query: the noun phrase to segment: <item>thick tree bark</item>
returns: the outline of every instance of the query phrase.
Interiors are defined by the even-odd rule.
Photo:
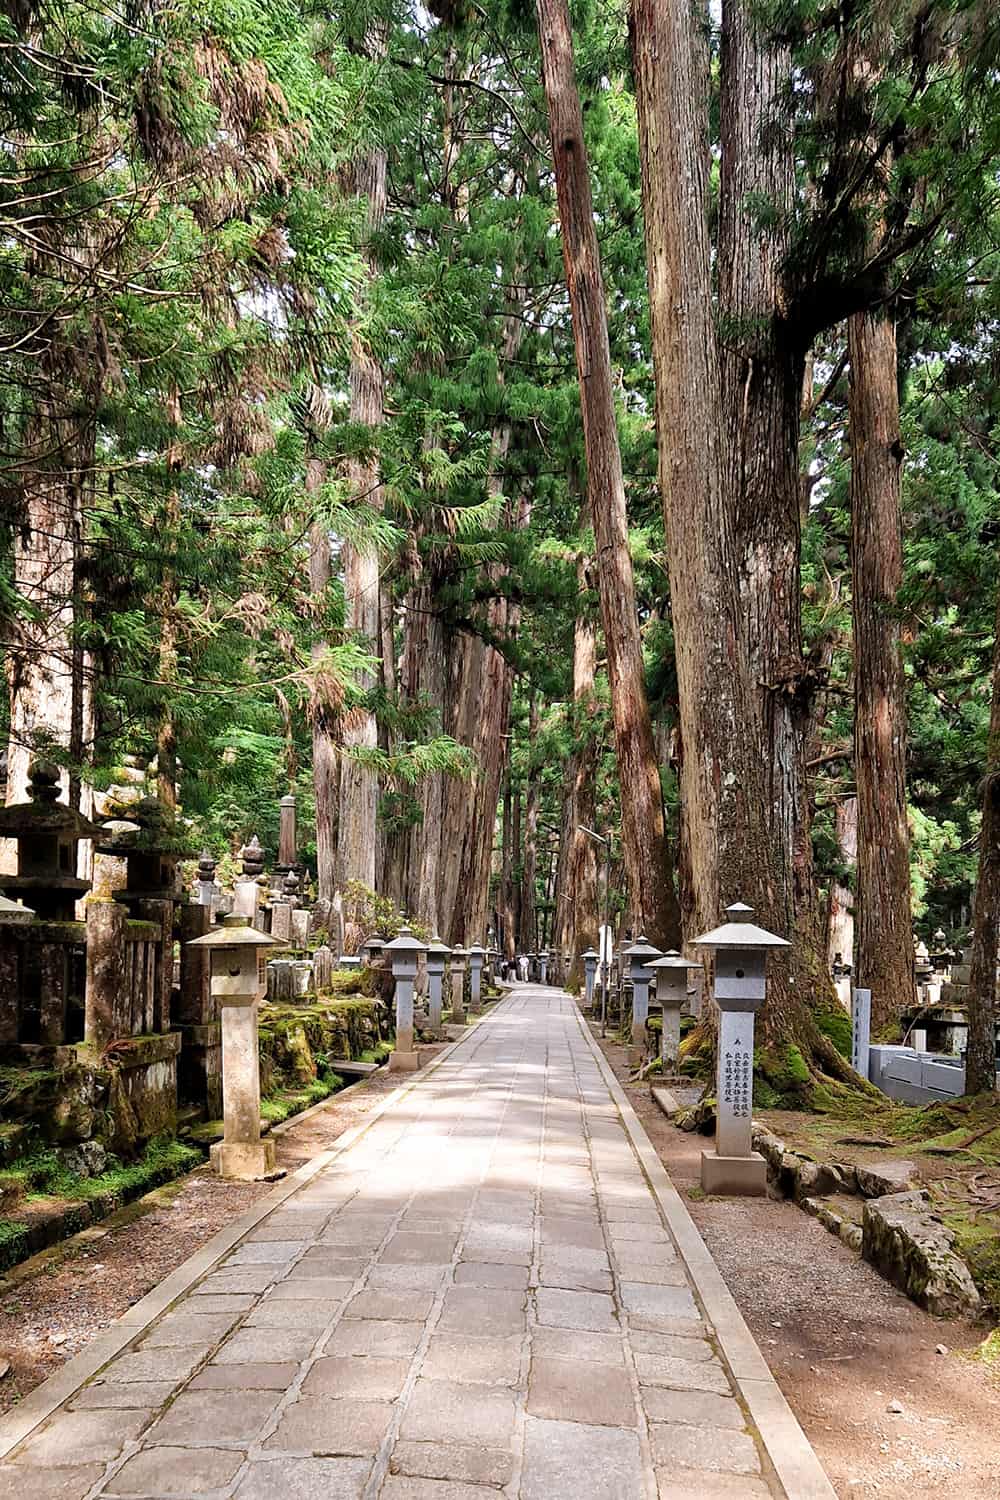
[[[719,268],[723,413],[726,435],[724,480],[735,504],[735,530],[751,679],[756,693],[764,790],[772,840],[772,914],[783,936],[798,935],[800,948],[811,939],[814,893],[797,856],[804,845],[804,745],[811,693],[802,650],[800,590],[800,506],[799,432],[805,353],[783,321],[785,263],[794,194],[794,159],[786,106],[792,73],[789,49],[766,33],[750,0],[727,0],[723,7]],[[754,220],[764,202],[770,216],[764,226]]]
[[[851,490],[852,524],[851,545],[855,694],[855,770],[858,804],[856,983],[872,990],[872,1026],[875,1035],[894,1025],[904,1008],[916,1002],[912,928],[906,788],[906,720],[905,681],[895,601],[903,579],[900,497],[901,448],[895,327],[889,318],[875,311],[849,319]]]
[[[339,803],[340,735],[339,695],[329,674],[323,671],[321,664],[329,648],[321,633],[313,642],[312,659],[316,668],[310,704],[310,718],[312,733],[312,770],[315,802],[318,900],[322,910],[328,917],[337,889],[336,855],[337,849],[337,824]],[[309,578],[313,609],[322,616],[331,579],[331,562],[329,537],[325,526],[315,522],[310,531]]]
[[[827,946],[828,962],[832,965],[839,954],[845,964],[854,965],[855,929],[854,900],[852,887],[836,878],[831,884],[828,913]],[[856,868],[858,844],[858,803],[856,795],[838,799],[835,810],[835,835],[839,856],[845,871],[854,872]]]
[[[377,820],[379,785],[377,772],[351,758],[350,749],[375,749],[378,745],[378,729],[375,714],[366,704],[355,705],[344,718],[343,743],[346,753],[341,767],[337,865],[338,885],[357,880],[372,890],[376,886]],[[342,553],[347,629],[357,633],[371,654],[378,657],[381,642],[380,563],[375,549],[361,550],[348,543]],[[359,328],[352,349],[350,376],[350,421],[371,430],[373,444],[384,417],[384,381],[382,368]],[[385,221],[387,152],[377,146],[359,157],[354,164],[355,192],[366,203],[368,247],[366,257],[370,282],[377,274],[377,260],[369,242]],[[348,483],[352,499],[377,510],[383,505],[378,455],[373,452],[349,462]],[[365,43],[369,56],[384,56],[386,44],[384,31],[380,26]],[[375,678],[366,673],[357,686],[366,694],[374,687]]]
[[[508,749],[506,776],[505,774],[502,803],[502,842],[498,946],[506,959],[513,959],[515,952],[514,854],[513,788],[511,783],[510,754]]]
[[[572,725],[574,748],[569,764],[571,814],[568,828],[563,828],[567,847],[564,887],[565,900],[555,914],[563,920],[563,947],[570,953],[570,965],[564,981],[572,987],[581,982],[583,966],[579,955],[588,948],[597,948],[599,930],[596,847],[592,839],[579,830],[584,827],[595,831],[597,743],[591,722],[594,711],[597,646],[595,623],[581,612],[575,620]],[[592,560],[582,557],[577,562],[578,587],[582,596],[591,586]]]
[[[716,924],[720,907],[739,896],[754,906],[757,920],[793,940],[793,949],[770,962],[767,1002],[759,1020],[761,1045],[775,1050],[794,1040],[837,1077],[853,1076],[813,1023],[807,1003],[830,988],[811,913],[812,893],[794,888],[804,809],[801,720],[805,717],[798,615],[799,502],[798,449],[802,356],[784,340],[780,324],[780,240],[750,221],[756,191],[785,204],[791,184],[779,120],[769,120],[787,77],[787,57],[760,54],[749,18],[738,5],[727,5],[724,43],[723,194],[719,272],[723,330],[715,332],[708,220],[708,66],[704,30],[686,0],[632,0],[631,16],[645,211],[661,483],[667,532],[680,703],[683,891],[690,897],[687,932]]]
[[[737,898],[760,904],[762,874],[768,866],[767,836],[754,786],[755,732],[744,625],[737,587],[736,539],[723,481],[724,448],[720,375],[711,294],[711,265],[708,221],[707,54],[688,0],[632,0],[631,25],[641,156],[661,487],[666,529],[680,709],[681,860],[685,871],[685,931],[691,936],[717,924],[721,906]]]
[[[513,943],[514,953],[524,951],[522,932],[523,912],[522,887],[523,871],[522,838],[522,797],[520,785],[512,787],[511,799],[512,803],[512,850],[514,862],[511,877],[512,912],[513,920]]]
[[[535,951],[538,946],[536,902],[538,813],[539,809],[539,794],[537,772],[529,761],[525,801],[520,910],[520,943],[522,951]],[[529,709],[529,748],[535,744],[538,728],[538,711],[536,698],[532,693]]]
[[[661,790],[645,687],[643,658],[636,611],[623,478],[617,431],[606,310],[567,0],[537,0],[538,22],[562,235],[566,279],[571,308],[581,399],[589,497],[597,544],[600,593],[614,724],[616,757],[621,784],[623,841],[632,908],[650,940],[661,947],[676,946],[680,939],[680,916],[669,863]]]
[[[444,728],[447,676],[447,641],[436,593],[438,582],[435,557],[422,563],[416,559],[417,579],[407,596],[404,618],[404,645],[401,664],[401,689],[408,703],[422,703],[436,711],[435,733]],[[445,775],[434,771],[421,780],[415,792],[420,804],[420,819],[410,833],[407,880],[407,910],[433,931],[440,933],[443,917],[440,886],[440,865],[444,813]]]
[[[982,819],[979,838],[979,863],[973,915],[974,926],[972,947],[968,1013],[969,1027],[966,1066],[966,1093],[973,1094],[996,1088],[996,1053],[998,932],[1000,928],[1000,589],[998,585],[993,664],[991,714],[985,774],[982,787]]]

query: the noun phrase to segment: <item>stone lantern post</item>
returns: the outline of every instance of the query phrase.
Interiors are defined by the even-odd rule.
[[[639,936],[635,941],[622,950],[622,959],[632,983],[633,994],[632,1007],[632,1032],[630,1054],[630,1062],[633,1067],[641,1065],[647,1050],[647,1031],[649,987],[654,977],[650,964],[662,956],[661,952],[648,942],[644,936]]]
[[[425,946],[412,932],[408,925],[403,925],[395,939],[386,945],[384,951],[390,957],[395,986],[396,1028],[396,1047],[389,1059],[389,1071],[415,1071],[420,1064],[414,1046],[414,1025],[413,1018],[414,986],[420,955],[426,951]]]
[[[548,981],[548,973],[549,955],[548,951],[543,949],[538,953],[539,971],[539,977],[541,985],[546,985]]]
[[[764,1195],[766,1191],[766,1162],[751,1146],[754,1039],[754,1015],[762,1007],[766,992],[766,958],[768,950],[790,946],[785,940],[751,923],[752,909],[740,902],[726,908],[727,923],[693,940],[694,946],[713,950],[715,958],[714,996],[720,1011],[717,1072],[717,1119],[716,1148],[702,1153],[701,1185],[705,1192],[719,1194]]]
[[[595,982],[599,955],[596,950],[589,948],[581,955],[584,967],[585,996],[584,1002],[586,1009],[592,1009],[593,1005]]]
[[[482,1005],[481,992],[483,965],[486,956],[485,951],[479,944],[473,944],[468,951],[468,958],[470,977],[470,1014],[477,1015],[482,1013]]]
[[[453,1024],[464,1025],[466,1017],[464,997],[465,969],[469,951],[459,945],[452,950],[451,963],[452,994],[451,999],[451,1020]]]
[[[425,960],[428,979],[428,996],[429,1030],[435,1034],[440,1034],[442,1026],[443,982],[446,963],[451,951],[436,934],[431,939],[426,951]]]
[[[275,1170],[275,1146],[273,1140],[260,1137],[260,1089],[258,1036],[258,1006],[266,991],[266,950],[275,945],[272,938],[250,926],[238,914],[226,917],[222,926],[190,942],[191,947],[209,952],[211,992],[221,1008],[224,1140],[211,1148],[211,1159],[216,1171],[224,1178],[253,1180],[268,1176]]]
[[[664,1079],[674,1076],[677,1070],[680,1040],[680,1013],[687,996],[687,974],[703,967],[699,962],[686,959],[675,950],[671,950],[650,965],[654,977],[656,999],[662,1011],[661,1052],[662,1074]]]

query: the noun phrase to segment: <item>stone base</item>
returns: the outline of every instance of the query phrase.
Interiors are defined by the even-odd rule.
[[[263,1139],[255,1143],[233,1143],[219,1142],[211,1147],[210,1156],[213,1169],[223,1178],[239,1180],[257,1180],[273,1173],[276,1169],[275,1142],[270,1139]]]
[[[755,1152],[746,1157],[728,1157],[719,1155],[715,1150],[702,1151],[701,1176],[701,1185],[704,1192],[715,1195],[732,1196],[766,1196],[767,1186],[767,1165],[763,1156]]]
[[[397,1071],[407,1072],[416,1071],[420,1065],[419,1055],[415,1051],[403,1052],[394,1050],[390,1055],[388,1061],[388,1068],[390,1072]]]

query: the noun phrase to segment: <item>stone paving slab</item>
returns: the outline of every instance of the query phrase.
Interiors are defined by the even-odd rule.
[[[110,1340],[104,1368],[91,1361],[86,1384],[53,1386],[64,1401],[0,1462],[0,1496],[49,1500],[490,1500],[722,1500],[726,1497],[829,1500],[833,1494],[696,1233],[570,998],[553,989],[521,986],[427,1070],[402,1088],[367,1126],[215,1256],[194,1256],[192,1277],[174,1272],[175,1302],[161,1299],[153,1325],[135,1319],[131,1345]]]

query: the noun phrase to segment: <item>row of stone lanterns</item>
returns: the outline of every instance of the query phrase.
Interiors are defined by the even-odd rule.
[[[224,1138],[211,1149],[212,1164],[222,1177],[251,1180],[269,1176],[275,1172],[275,1142],[260,1135],[259,1005],[266,992],[266,950],[276,945],[276,940],[247,924],[241,915],[227,915],[220,927],[192,941],[190,946],[208,951],[210,962],[210,984],[221,1010]],[[395,984],[396,1046],[389,1059],[390,1071],[414,1071],[420,1065],[414,1043],[414,986],[421,954],[425,957],[428,976],[429,1014],[432,1030],[441,1029],[442,985],[446,960],[451,959],[454,990],[452,1012],[455,1019],[464,1021],[464,977],[467,960],[470,974],[471,1012],[477,1015],[482,1009],[481,984],[486,951],[479,945],[451,950],[436,936],[426,945],[404,924],[396,938],[385,945],[379,937],[370,938],[364,949],[369,962],[387,953]],[[30,920],[30,914],[17,907],[7,920]]]

